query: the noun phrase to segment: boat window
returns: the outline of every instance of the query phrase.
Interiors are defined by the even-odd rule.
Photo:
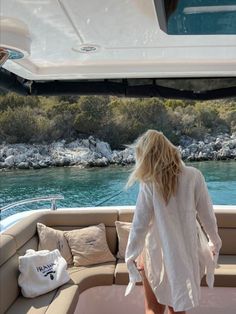
[[[160,10],[161,12],[160,1],[155,0],[155,2],[158,19],[162,29],[169,35],[205,35],[236,34],[236,0],[167,0],[163,1],[164,12],[162,11],[162,15],[164,13],[166,18],[165,23],[163,23],[163,17],[160,19]]]

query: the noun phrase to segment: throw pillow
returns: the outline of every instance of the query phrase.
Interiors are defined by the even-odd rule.
[[[125,253],[129,236],[129,234],[131,227],[132,223],[126,222],[116,221],[115,224],[119,242],[119,250],[117,256],[118,258],[125,259]]]
[[[115,261],[115,257],[111,253],[107,243],[105,226],[102,222],[101,224],[80,229],[66,232],[64,234],[69,244],[73,257],[74,266],[87,266],[95,264],[105,263],[106,262]]]
[[[65,237],[64,236],[64,231],[58,230],[48,227],[41,223],[37,223],[37,228],[39,239],[39,243],[38,250],[47,250],[51,251],[57,249],[59,250],[62,256],[63,257],[64,257],[68,264],[72,264],[73,261],[71,252],[67,241]]]

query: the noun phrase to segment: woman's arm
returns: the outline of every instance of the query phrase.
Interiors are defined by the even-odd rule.
[[[218,231],[217,223],[212,203],[211,199],[209,195],[206,183],[204,178],[200,171],[198,173],[196,184],[196,209],[201,223],[210,240],[210,243],[209,243],[212,247],[213,254],[217,255],[216,256],[216,260],[218,257],[219,251],[222,245],[222,242],[219,236]]]
[[[142,251],[145,243],[145,239],[148,229],[150,222],[153,217],[154,210],[153,209],[153,196],[151,187],[147,184],[141,182],[139,192],[136,204],[131,230],[129,236],[126,252],[125,261],[126,259],[127,267],[129,272],[130,284],[126,292],[126,296],[130,292],[136,282],[142,281],[142,278],[139,273],[136,266],[135,261]]]

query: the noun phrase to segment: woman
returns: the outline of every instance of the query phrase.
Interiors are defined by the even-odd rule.
[[[204,178],[200,171],[195,168],[185,166],[181,159],[178,149],[160,132],[153,130],[149,130],[138,139],[135,146],[136,164],[127,184],[129,187],[136,181],[140,181],[140,188],[126,252],[126,261],[129,273],[130,281],[126,291],[126,295],[130,293],[136,282],[143,281],[145,293],[145,302],[146,314],[163,314],[167,304],[169,314],[177,313],[185,314],[187,310],[199,305],[200,295],[200,283],[206,266],[208,286],[213,286],[214,278],[214,270],[222,243],[218,233],[216,220],[211,201],[209,197]],[[206,244],[210,256],[201,251],[196,220],[196,215],[200,221],[211,242]],[[136,261],[141,256],[143,260],[137,267]]]

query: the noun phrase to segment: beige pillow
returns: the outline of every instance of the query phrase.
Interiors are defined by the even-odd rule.
[[[116,260],[110,251],[107,243],[106,236],[105,225],[102,223],[96,226],[92,226],[76,230],[69,231],[64,233],[65,236],[68,241],[73,257],[74,266],[85,266],[107,262]]]
[[[119,242],[119,250],[117,256],[118,258],[125,259],[125,253],[129,236],[129,234],[131,227],[132,223],[126,222],[116,221],[115,224]]]
[[[72,264],[73,260],[71,252],[67,241],[65,237],[64,236],[64,231],[58,230],[48,227],[43,224],[39,223],[37,223],[37,228],[39,239],[38,251],[39,250],[49,250],[51,251],[55,249],[58,249],[63,257],[64,257],[68,264]]]

